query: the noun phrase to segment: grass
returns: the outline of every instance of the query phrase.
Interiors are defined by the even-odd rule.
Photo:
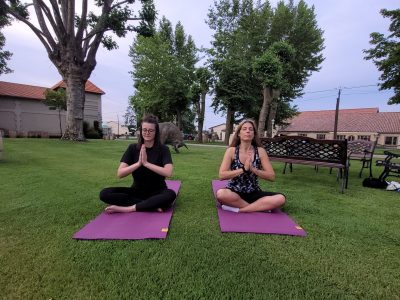
[[[91,141],[87,143],[74,143],[42,139],[4,139],[5,156],[0,165],[0,286],[4,299],[269,299],[400,299],[400,208],[399,193],[363,188],[357,175],[359,170],[358,162],[352,162],[349,187],[344,194],[340,194],[335,175],[322,168],[316,174],[312,167],[295,165],[293,173],[281,174],[282,164],[274,164],[277,175],[277,182],[263,184],[264,188],[285,193],[288,198],[284,210],[309,233],[306,238],[272,235],[220,233],[210,182],[216,176],[224,151],[223,147],[201,147],[193,145],[177,154],[172,152],[175,168],[173,178],[183,182],[167,239],[136,241],[75,241],[71,236],[105,207],[98,199],[100,189],[107,186],[129,186],[130,179],[117,180],[115,175],[119,160],[129,142],[123,141]]]

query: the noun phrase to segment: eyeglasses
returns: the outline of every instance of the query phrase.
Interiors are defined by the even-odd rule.
[[[155,131],[155,129],[151,129],[143,128],[142,131],[144,133],[154,133]]]

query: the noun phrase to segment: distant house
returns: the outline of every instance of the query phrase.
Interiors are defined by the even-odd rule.
[[[129,134],[130,133],[128,127],[116,121],[109,121],[105,123],[110,130],[112,134],[116,136],[125,135]]]
[[[52,110],[42,102],[45,98],[44,93],[47,88],[43,87],[0,81],[0,128],[6,135],[13,136],[29,136],[33,133],[35,134],[39,133],[43,136],[60,136],[59,120],[58,111]],[[84,111],[84,121],[88,122],[89,126],[93,127],[96,120],[100,125],[102,120],[101,103],[101,96],[106,93],[91,82],[87,80],[85,88],[86,96]],[[66,112],[61,112],[63,133],[64,132],[66,120]],[[61,87],[65,87],[65,83],[61,81],[49,89],[56,90]]]
[[[337,134],[338,139],[345,139],[352,140],[359,139],[377,141],[378,145],[395,147],[400,148],[400,112],[379,112],[379,108],[362,108],[360,109],[345,109],[339,110]],[[282,127],[278,130],[278,134],[283,135],[291,135],[306,136],[319,139],[334,139],[335,110],[323,110],[321,111],[308,111],[302,112],[289,121],[289,125]]]
[[[219,139],[220,140],[224,141],[226,132],[226,125],[225,123],[221,123],[223,124],[216,125],[212,127],[209,128],[209,132],[217,134]],[[235,130],[237,125],[234,125],[233,129],[233,133]]]

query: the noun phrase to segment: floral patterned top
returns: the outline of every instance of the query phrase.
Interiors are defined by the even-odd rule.
[[[227,187],[228,188],[236,192],[245,193],[250,193],[256,191],[260,191],[261,189],[258,182],[258,176],[251,172],[249,173],[243,173],[233,178],[228,182]],[[245,166],[242,163],[239,158],[239,145],[235,147],[235,153],[234,158],[231,164],[231,170],[236,170]],[[258,149],[257,147],[254,147],[255,152],[253,162],[253,168],[261,169],[261,160],[259,156]]]

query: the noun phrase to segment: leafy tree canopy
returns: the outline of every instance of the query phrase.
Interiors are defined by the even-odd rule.
[[[383,34],[376,32],[371,33],[370,38],[371,36],[370,44],[374,45],[374,47],[368,50],[363,50],[367,55],[365,59],[373,61],[381,73],[380,79],[382,82],[380,85],[380,90],[394,89],[395,95],[389,99],[388,104],[400,104],[400,9],[392,10],[382,9],[381,13],[383,17],[392,19],[389,28],[390,33],[386,38]]]

